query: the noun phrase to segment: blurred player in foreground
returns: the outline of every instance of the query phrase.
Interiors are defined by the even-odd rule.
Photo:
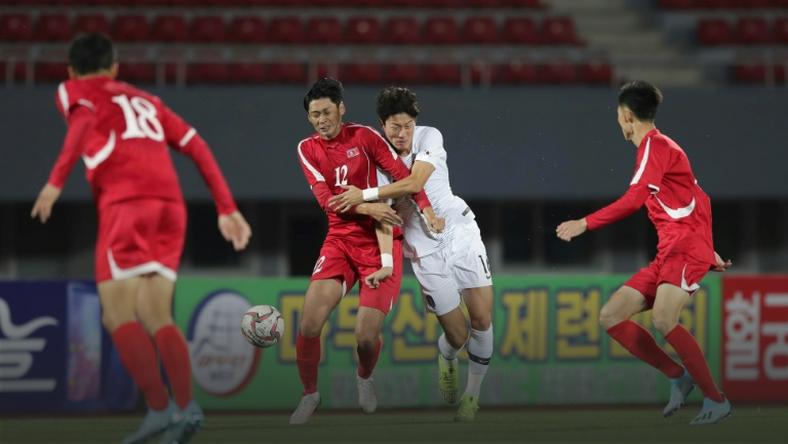
[[[723,271],[732,265],[730,261],[723,261],[713,248],[710,199],[698,184],[685,153],[676,143],[658,130],[654,122],[658,106],[662,100],[662,93],[654,86],[642,81],[635,81],[622,86],[618,98],[618,121],[625,138],[637,147],[635,172],[627,192],[615,202],[581,219],[563,222],[556,229],[558,238],[568,241],[588,230],[595,230],[629,216],[645,204],[650,218],[658,232],[657,256],[648,266],[642,269],[613,294],[600,312],[600,321],[610,335],[633,355],[664,373],[671,381],[670,400],[662,412],[666,418],[682,407],[696,384],[704,394],[702,410],[690,424],[696,425],[717,423],[731,414],[731,405],[715,384],[702,351],[694,337],[679,322],[681,311],[698,288],[701,280],[709,270]],[[628,318],[649,308],[653,313],[654,325],[682,359],[683,367],[662,350],[648,331]]]
[[[60,155],[34,205],[30,216],[46,223],[72,168],[79,157],[83,159],[98,211],[99,225],[95,253],[95,268],[105,327],[109,332],[123,364],[145,397],[149,410],[138,431],[126,438],[125,443],[139,443],[165,432],[163,443],[185,443],[201,426],[204,414],[193,400],[189,351],[184,338],[171,317],[174,287],[184,242],[186,226],[186,209],[168,146],[186,155],[194,161],[211,191],[218,210],[218,226],[221,233],[238,251],[245,248],[251,235],[250,227],[238,210],[223,176],[207,144],[194,129],[171,110],[158,98],[116,79],[118,67],[112,42],[102,34],[86,34],[75,38],[69,49],[69,79],[58,86],[56,106],[67,121],[68,129]],[[157,350],[171,384],[174,402],[170,398],[159,372]]]

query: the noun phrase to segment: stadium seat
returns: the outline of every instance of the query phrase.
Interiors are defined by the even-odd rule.
[[[186,76],[186,84],[221,84],[228,83],[229,75],[227,64],[223,63],[195,63],[187,65]]]
[[[76,33],[87,32],[98,32],[110,35],[110,26],[109,22],[105,16],[100,14],[92,14],[90,15],[82,15],[77,17],[74,23],[73,29]]]
[[[138,15],[132,15],[128,16],[118,16],[114,21],[112,28],[112,34],[113,38],[120,42],[136,42],[145,41],[149,38],[150,32],[148,21],[144,16]]]
[[[356,64],[345,64],[340,66],[339,71],[339,78],[344,82],[351,84],[378,84],[382,82],[383,78],[383,69],[380,64],[372,63],[358,63]]]
[[[733,67],[733,78],[734,82],[742,84],[763,84],[766,82],[767,72],[767,67],[763,64],[754,64],[738,64]]]
[[[374,44],[379,42],[381,36],[380,23],[375,17],[353,17],[348,20],[345,29],[345,42],[352,44]]]
[[[424,43],[428,44],[451,45],[461,43],[459,28],[453,17],[429,17],[424,24]]]
[[[274,83],[287,83],[304,84],[307,80],[306,68],[304,64],[300,63],[286,62],[280,63],[272,63],[266,66],[267,78]]]
[[[694,0],[660,0],[659,5],[661,8],[670,9],[690,9],[694,8]]]
[[[156,82],[156,66],[152,63],[122,63],[119,68],[119,79],[130,83],[139,84],[151,84]]]
[[[269,35],[269,39],[271,42],[283,44],[297,44],[305,42],[305,35],[303,25],[298,17],[290,16],[288,17],[276,17],[270,20]]]
[[[429,64],[424,67],[424,82],[431,84],[450,85],[459,85],[461,82],[461,73],[459,65],[455,64]]]
[[[234,43],[264,43],[267,39],[267,31],[265,23],[262,19],[255,17],[234,17],[229,24],[227,36],[227,40]]]
[[[421,43],[421,35],[418,23],[414,17],[394,17],[388,19],[385,25],[385,30],[383,35],[384,43],[413,45]]]
[[[525,45],[535,45],[541,42],[540,34],[533,20],[526,17],[517,17],[515,18],[509,18],[504,21],[502,33],[502,37],[503,41],[510,44]]]
[[[223,42],[226,40],[226,26],[222,17],[218,16],[199,16],[201,17],[196,17],[191,20],[189,31],[189,40],[193,41],[214,43]]]
[[[761,45],[770,43],[772,36],[766,19],[758,17],[756,18],[751,18],[743,17],[738,19],[736,27],[737,33],[737,39],[738,43],[748,45]]]
[[[306,28],[307,42],[321,45],[338,44],[342,42],[343,36],[342,25],[338,19],[334,17],[313,17],[307,21]]]
[[[554,45],[572,45],[580,43],[578,36],[577,36],[573,20],[568,17],[552,17],[545,19],[542,23],[542,31],[543,43]]]
[[[182,16],[166,15],[155,17],[153,24],[152,36],[153,40],[161,42],[184,42],[188,40],[189,35],[187,23]]]
[[[499,40],[498,30],[497,25],[494,19],[490,17],[470,17],[464,22],[463,29],[463,39],[465,43],[474,44],[490,44],[497,43]]]
[[[493,84],[534,84],[539,80],[538,72],[535,66],[525,61],[515,60],[505,64],[493,67],[491,80]]]
[[[229,82],[236,84],[258,84],[266,82],[266,74],[265,69],[262,63],[235,63],[228,65]]]
[[[539,79],[540,83],[553,84],[572,84],[578,81],[577,70],[574,64],[567,62],[552,62],[539,65]]]
[[[68,41],[72,36],[71,28],[68,17],[64,14],[44,14],[38,17],[35,33],[36,39],[40,41]]]
[[[30,16],[23,14],[6,14],[1,16],[0,17],[0,40],[14,42],[33,40],[33,28]]]
[[[68,72],[67,68],[68,64],[64,62],[37,62],[34,67],[34,78],[37,83],[57,83],[68,79]]]
[[[778,44],[788,45],[788,17],[783,17],[777,19],[774,24],[774,28],[773,41]]]
[[[403,85],[422,82],[422,70],[420,65],[407,63],[403,63],[401,64],[393,64],[384,66],[383,76],[386,83],[398,85]]]
[[[605,61],[593,61],[581,64],[577,68],[579,81],[584,84],[593,85],[611,85],[613,81],[613,69],[611,65]]]
[[[697,32],[698,41],[703,45],[712,46],[724,45],[733,43],[734,37],[732,29],[729,23],[723,19],[702,19],[698,21]]]

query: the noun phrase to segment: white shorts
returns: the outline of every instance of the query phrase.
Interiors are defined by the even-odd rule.
[[[456,226],[447,236],[449,237],[444,247],[426,256],[412,260],[412,268],[422,288],[422,293],[427,309],[439,316],[446,314],[459,306],[460,302],[461,291],[465,289],[492,286],[491,272],[488,258],[478,225],[474,222]]]

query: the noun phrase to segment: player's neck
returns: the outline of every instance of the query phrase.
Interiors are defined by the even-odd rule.
[[[651,131],[656,128],[654,122],[644,122],[636,124],[634,128],[634,132],[631,140],[636,147],[639,147],[646,135]]]
[[[82,75],[78,75],[77,74],[76,79],[80,80],[84,80],[101,77],[112,77],[112,72],[109,70],[101,70],[103,71],[99,71],[87,74]]]

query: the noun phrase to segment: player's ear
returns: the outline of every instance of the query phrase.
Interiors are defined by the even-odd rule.
[[[346,108],[344,103],[343,101],[338,105],[340,116],[344,116],[346,112]]]
[[[115,64],[114,62],[110,69],[110,75],[112,79],[113,79],[117,78],[119,70],[119,64],[116,62]]]

